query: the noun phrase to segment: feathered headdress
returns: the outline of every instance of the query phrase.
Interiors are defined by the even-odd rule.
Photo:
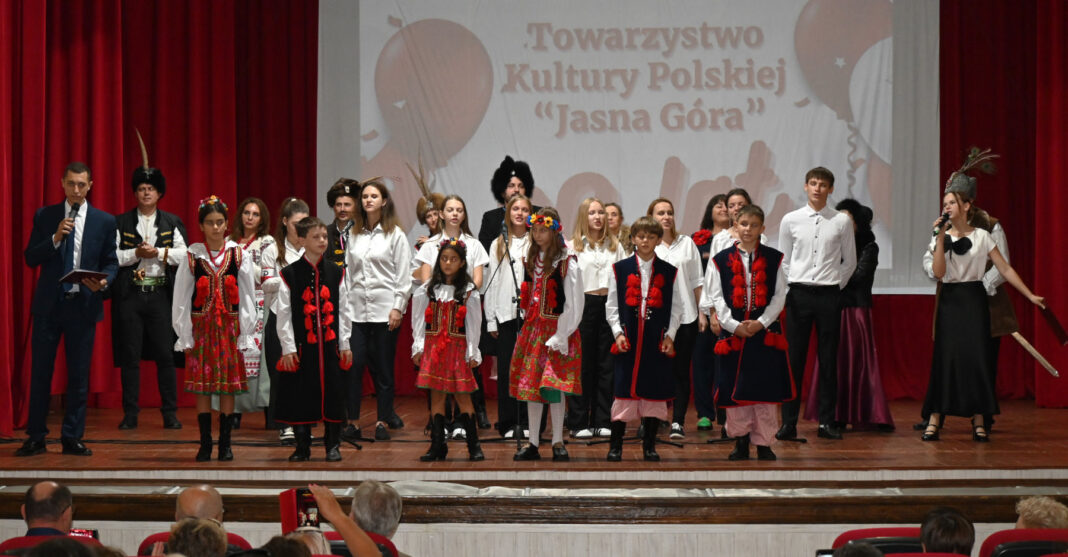
[[[420,158],[418,165],[418,173],[409,163],[405,163],[421,191],[422,195],[417,201],[416,206],[416,211],[417,219],[421,224],[425,224],[426,214],[432,210],[442,210],[445,196],[440,193],[432,192],[431,187],[432,183],[426,179],[427,174]]]
[[[944,193],[958,192],[971,200],[976,200],[976,186],[977,180],[965,173],[974,170],[978,170],[986,174],[992,174],[997,170],[992,160],[1000,156],[992,153],[992,149],[981,150],[977,147],[972,147],[960,169],[952,173],[946,182]]]
[[[135,131],[139,145],[142,157],[142,166],[135,168],[132,175],[131,186],[134,191],[142,184],[149,184],[156,188],[161,197],[165,194],[166,183],[165,179],[160,170],[150,166],[146,147],[142,137],[138,130],[135,127]]]

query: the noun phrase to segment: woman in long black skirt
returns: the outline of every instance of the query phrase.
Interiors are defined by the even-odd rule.
[[[922,438],[925,442],[939,440],[939,431],[946,415],[972,418],[973,441],[986,443],[990,439],[983,423],[983,414],[999,414],[997,397],[990,370],[992,365],[986,345],[990,340],[990,316],[982,279],[989,259],[1009,283],[1036,305],[1044,308],[1044,299],[1032,293],[1002,256],[988,232],[971,224],[976,212],[968,192],[955,190],[951,184],[943,198],[943,213],[948,215],[948,226],[941,218],[934,223],[937,232],[925,256],[925,268],[942,283],[936,309],[934,350],[929,384],[922,412],[929,421]]]

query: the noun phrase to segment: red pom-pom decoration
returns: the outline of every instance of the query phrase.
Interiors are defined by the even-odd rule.
[[[632,274],[627,277],[626,285],[629,287],[633,287],[640,288],[641,286],[641,280],[639,276],[635,274]]]
[[[653,278],[652,282],[652,286],[659,288],[662,288],[664,285],[664,280],[663,275],[656,274]]]
[[[194,305],[200,307],[204,305],[207,297],[209,286],[209,280],[205,275],[198,278],[196,285],[196,295],[194,301]]]
[[[457,320],[462,321],[466,318],[467,310],[465,306],[462,306],[458,308],[456,312],[456,316]]]
[[[224,286],[228,300],[231,305],[238,305],[240,301],[237,282],[235,277],[232,275],[227,275],[224,279]]]

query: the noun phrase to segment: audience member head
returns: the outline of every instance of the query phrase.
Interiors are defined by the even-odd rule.
[[[938,507],[929,512],[922,523],[920,539],[925,552],[933,552],[956,553],[967,555],[971,554],[975,539],[975,532],[971,521],[956,509],[945,507]]]
[[[53,481],[43,480],[33,484],[26,492],[21,510],[22,515],[29,528],[52,528],[66,533],[71,528],[73,512],[73,503],[71,491],[65,486]]]
[[[375,480],[365,480],[357,488],[354,494],[350,513],[351,517],[361,529],[390,538],[395,534],[401,518],[402,508],[402,501],[400,495],[393,487]]]
[[[205,484],[188,487],[181,491],[176,500],[175,522],[179,522],[187,518],[209,519],[222,523],[224,510],[221,494],[212,486]]]
[[[26,553],[27,557],[94,557],[94,552],[85,544],[72,538],[64,536],[49,539],[35,546]]]
[[[263,547],[271,557],[309,557],[313,554],[309,548],[302,540],[291,537],[297,532],[293,532],[288,536],[276,536],[272,538]],[[326,552],[321,554],[330,555],[329,547]]]
[[[327,555],[331,554],[330,544],[320,528],[307,526],[298,528],[286,535],[286,538],[298,541],[306,546],[311,555]],[[272,550],[272,556],[276,555]]]
[[[832,557],[883,557],[883,552],[868,543],[848,543],[841,546],[834,551]]]
[[[168,550],[172,553],[179,553],[186,557],[223,557],[227,550],[227,537],[222,527],[216,520],[196,518],[184,518],[172,526],[170,538],[167,543]]]
[[[1019,517],[1015,527],[1020,528],[1063,529],[1068,528],[1068,507],[1061,503],[1051,498],[1043,496],[1035,496],[1022,499],[1016,504],[1016,511]]]

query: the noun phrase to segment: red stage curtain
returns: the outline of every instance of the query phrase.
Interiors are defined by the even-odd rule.
[[[0,246],[0,271],[11,278],[0,297],[0,346],[9,356],[0,363],[0,435],[9,436],[25,422],[29,371],[29,304],[36,278],[21,256],[31,228],[30,217],[38,207],[63,200],[59,181],[63,167],[71,160],[84,160],[93,170],[94,187],[88,199],[94,206],[117,214],[135,206],[127,180],[140,159],[133,128],[142,130],[152,163],[165,171],[169,189],[160,206],[186,221],[191,243],[202,240],[195,218],[198,200],[214,192],[233,206],[242,196],[257,195],[273,201],[294,194],[315,202],[315,103],[317,68],[317,2],[270,3],[247,0],[156,2],[109,0],[3,0],[0,5],[0,112],[11,116],[0,120],[0,176],[3,220],[9,241]],[[110,316],[98,328],[91,377],[91,405],[118,406],[120,393],[118,374],[111,361]],[[159,404],[152,364],[145,363],[142,406]],[[58,394],[64,378],[60,364],[53,388]]]
[[[1035,288],[1038,294],[1047,297],[1047,303],[1064,318],[1068,312],[1065,278],[1068,274],[1067,253],[1060,241],[1068,236],[1068,224],[1065,220],[1063,208],[1068,205],[1068,192],[1064,189],[1068,181],[1068,90],[1068,3],[1050,0],[1038,2],[1036,38],[1038,49],[1036,73],[1035,108],[1038,115],[1035,138],[1035,196],[1038,201],[1033,222],[1027,230],[1043,239],[1035,266]],[[1055,379],[1039,366],[1033,366],[1036,370],[1036,404],[1043,407],[1068,407],[1068,376]],[[1068,351],[1056,343],[1040,317],[1036,317],[1036,346],[1064,375],[1068,375]]]
[[[992,176],[981,175],[978,179],[977,204],[1001,221],[1009,241],[1011,261],[1026,284],[1035,286],[1036,229],[1034,225],[1035,204],[1035,133],[1036,115],[1034,106],[1036,51],[1035,35],[1037,3],[1008,3],[997,0],[978,0],[966,2],[946,1],[941,3],[940,73],[941,181],[960,166],[968,149],[973,146],[989,147],[1002,156],[997,162],[998,172]],[[999,398],[1017,398],[1034,396],[1035,370],[1031,357],[1011,338],[1003,339],[998,375]],[[1033,340],[1035,334],[1033,306],[1010,286],[1022,335]],[[937,214],[943,183],[931,185],[931,215]],[[925,324],[930,320],[928,312],[921,317]]]

